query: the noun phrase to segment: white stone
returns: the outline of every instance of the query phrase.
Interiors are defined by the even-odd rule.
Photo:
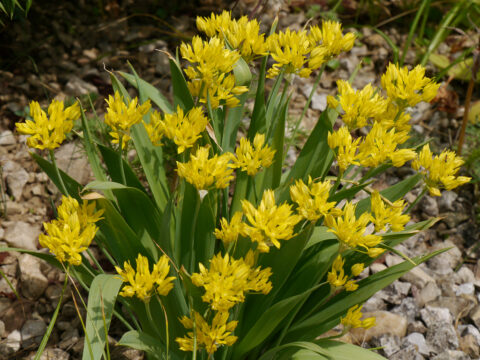
[[[18,330],[14,330],[8,335],[6,339],[2,340],[0,343],[0,354],[7,357],[8,359],[8,356],[13,354],[15,353],[20,349],[21,345],[21,335],[19,331]]]
[[[431,327],[434,323],[445,322],[451,324],[453,320],[452,316],[448,308],[443,308],[430,306],[426,306],[425,308],[420,311],[421,316],[427,327]]]
[[[0,133],[0,146],[5,146],[12,145],[16,144],[16,140],[11,130],[6,130]]]
[[[466,295],[474,295],[475,290],[474,288],[474,284],[472,283],[466,283],[458,286],[455,292],[457,296]]]
[[[401,278],[404,281],[410,282],[418,288],[423,288],[427,283],[431,282],[435,282],[435,280],[418,266],[416,266],[411,270],[403,275]]]
[[[48,285],[48,280],[41,271],[40,267],[40,263],[38,259],[28,254],[24,254],[19,257],[19,261],[20,277],[22,286],[21,289],[24,296],[30,299],[36,299],[40,297],[44,292]]]
[[[418,305],[418,306],[422,307],[427,303],[436,299],[441,295],[441,291],[438,287],[435,282],[428,282],[425,287],[421,288],[420,290],[415,297],[415,300]]]
[[[32,225],[22,221],[18,221],[10,224],[7,228],[4,235],[4,239],[9,245],[13,247],[26,249],[31,250],[37,250],[38,237],[41,233],[39,224]]]
[[[472,335],[476,340],[478,345],[480,346],[480,331],[474,326],[470,324],[466,325],[459,325],[458,327],[459,333],[460,331],[461,336]]]
[[[12,195],[16,200],[20,200],[23,192],[23,190],[29,179],[29,175],[27,171],[16,162],[11,161],[7,161],[3,167],[3,174],[4,174],[7,187]]]
[[[423,355],[428,356],[430,353],[430,348],[427,344],[425,338],[422,333],[414,332],[410,334],[403,341],[407,343],[414,345],[417,349],[418,352]]]
[[[472,283],[476,282],[475,281],[475,274],[466,266],[462,266],[455,274],[454,279],[457,284]]]

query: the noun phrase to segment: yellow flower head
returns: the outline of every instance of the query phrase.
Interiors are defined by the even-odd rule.
[[[200,147],[195,154],[190,156],[190,160],[186,163],[177,162],[177,169],[178,175],[194,186],[199,190],[207,190],[214,186],[219,189],[227,187],[233,178],[233,171],[231,161],[233,158],[233,153],[225,153],[221,155],[215,155],[211,158],[209,158],[209,147]]]
[[[124,297],[131,297],[135,296],[144,302],[148,302],[151,296],[156,292],[160,295],[166,296],[174,286],[172,282],[176,277],[168,277],[170,269],[168,256],[163,255],[156,264],[154,264],[152,272],[150,272],[148,259],[140,254],[139,253],[136,262],[136,269],[133,268],[128,261],[124,262],[124,270],[116,266],[115,268],[117,272],[121,277],[122,281],[128,283],[128,285],[124,286],[120,294]]]
[[[265,189],[260,204],[256,209],[248,200],[242,200],[242,209],[249,223],[244,226],[242,235],[250,237],[253,242],[257,242],[257,249],[261,252],[269,252],[270,245],[280,248],[279,240],[288,240],[294,236],[294,227],[302,218],[298,215],[294,215],[291,206],[285,203],[278,206],[275,203],[274,191]]]
[[[338,130],[328,134],[327,140],[329,147],[333,150],[338,149],[336,153],[336,157],[340,170],[342,173],[346,170],[349,165],[360,165],[359,161],[359,157],[357,153],[358,145],[361,139],[359,137],[354,141],[347,127],[343,126]]]
[[[234,66],[240,58],[240,54],[236,51],[228,50],[225,46],[224,41],[217,37],[212,37],[209,41],[205,41],[196,35],[192,40],[192,44],[182,43],[180,50],[182,57],[192,65],[185,70],[185,73],[189,79],[188,86],[192,95],[200,97],[201,103],[207,103],[207,94],[210,99],[211,105],[214,109],[220,106],[223,101],[228,107],[234,107],[239,104],[239,100],[235,96],[248,91],[248,88],[244,86],[236,86],[233,71]]]
[[[260,26],[257,20],[249,20],[246,15],[237,20],[231,18],[231,13],[225,10],[220,14],[216,16],[213,12],[210,17],[197,17],[196,21],[197,27],[200,31],[204,32],[208,37],[212,37],[216,36],[222,39],[226,38],[230,46],[234,49],[238,50],[244,59],[248,62],[252,61],[256,55],[266,55],[267,49],[263,33],[260,35]]]
[[[195,107],[193,108],[185,114],[179,105],[176,112],[172,114],[165,114],[163,120],[158,112],[155,111],[151,116],[149,124],[145,124],[145,127],[153,144],[157,145],[161,145],[161,139],[164,136],[171,140],[177,145],[179,154],[184,152],[186,148],[191,148],[201,136],[201,134],[205,129],[208,123],[208,119],[204,115],[201,107]]]
[[[367,229],[366,228],[371,219],[371,215],[367,213],[364,213],[357,219],[355,215],[355,205],[348,201],[341,212],[341,216],[337,216],[330,214],[326,214],[324,222],[329,229],[328,231],[334,233],[340,242],[345,246],[351,248],[362,247],[366,249],[377,246],[381,241],[381,237],[373,234],[365,234]]]
[[[373,317],[367,318],[361,321],[362,315],[361,310],[363,306],[355,305],[349,309],[345,317],[341,318],[341,322],[346,329],[357,328],[362,328],[367,329],[371,327],[375,326],[375,318]]]
[[[77,119],[80,115],[79,103],[75,103],[65,109],[62,101],[53,100],[48,108],[48,115],[40,107],[39,103],[35,101],[30,102],[30,115],[34,120],[26,120],[25,123],[16,123],[16,129],[20,134],[30,135],[27,140],[27,145],[32,148],[53,150],[58,147],[66,139],[66,134],[70,132],[73,126],[73,121]]]
[[[355,280],[349,278],[357,276],[362,272],[364,268],[364,264],[359,263],[352,266],[351,271],[351,277],[347,276],[344,271],[344,261],[339,254],[333,263],[331,271],[327,274],[327,280],[330,284],[333,290],[338,290],[344,287],[346,291],[354,291],[358,289],[358,285]]]
[[[106,101],[108,105],[107,112],[105,115],[105,121],[107,125],[109,125],[112,130],[110,133],[113,139],[113,143],[119,143],[120,139],[122,139],[121,148],[125,148],[126,144],[130,139],[130,129],[132,126],[141,122],[144,115],[147,114],[151,107],[150,100],[148,100],[141,105],[138,105],[138,99],[128,100],[127,105],[124,101],[123,97],[116,91],[113,97],[110,95]]]
[[[387,102],[382,96],[378,94],[376,89],[369,84],[361,90],[354,90],[348,82],[344,80],[338,80],[337,83],[339,100],[337,100],[332,96],[327,97],[328,106],[334,109],[340,105],[343,111],[342,120],[348,127],[351,130],[366,126],[371,122],[370,120],[385,112],[387,108]]]
[[[274,33],[267,38],[267,46],[270,52],[270,54],[275,61],[273,65],[268,71],[267,78],[273,78],[279,75],[283,68],[286,74],[296,74],[302,77],[309,77],[312,71],[309,67],[304,67],[307,61],[307,57],[311,50],[311,43],[308,38],[308,34],[305,30],[299,31],[292,31],[288,29],[284,32]]]
[[[403,214],[405,204],[404,200],[398,200],[390,205],[386,205],[377,191],[374,191],[371,196],[371,205],[373,220],[375,227],[375,231],[378,232],[386,229],[387,224],[389,224],[391,230],[396,231],[400,231],[404,229],[406,223],[410,220],[410,216],[407,214]]]
[[[221,345],[231,346],[236,342],[237,336],[232,335],[239,321],[232,321],[228,322],[229,314],[228,312],[217,312],[213,318],[211,326],[198,312],[193,311],[193,320],[185,315],[180,321],[186,329],[193,329],[195,320],[195,330],[197,349],[205,349],[211,356]],[[193,351],[194,347],[194,331],[189,331],[185,337],[174,340],[179,344],[180,350],[185,351]]]
[[[393,102],[389,98],[386,111],[375,118],[375,121],[381,124],[386,130],[395,129],[395,141],[399,144],[403,144],[410,138],[409,134],[411,127],[410,122],[411,116],[400,108]]]
[[[194,285],[205,289],[205,293],[202,297],[203,301],[209,303],[211,308],[216,311],[226,312],[237,303],[244,302],[245,298],[245,293],[250,291],[261,292],[267,295],[273,287],[269,279],[271,272],[270,268],[260,270],[260,267],[254,269],[254,255],[252,251],[249,251],[244,259],[235,260],[227,254],[223,257],[220,252],[210,260],[210,268],[207,270],[200,262],[199,266],[200,272],[192,274],[191,278]]]
[[[304,183],[301,179],[296,181],[294,185],[290,186],[290,195],[293,202],[297,203],[298,207],[297,212],[304,218],[310,221],[315,222],[321,217],[326,215],[335,205],[335,202],[328,202],[329,193],[331,188],[331,184],[329,181],[321,182],[315,182],[309,177],[308,185]]]
[[[275,151],[265,144],[265,134],[256,134],[253,141],[253,146],[247,138],[240,138],[240,144],[236,151],[236,157],[234,160],[234,166],[241,169],[242,171],[246,171],[249,176],[254,176],[258,171],[259,173],[261,167],[267,168],[272,164]]]
[[[385,74],[381,77],[381,83],[389,98],[403,108],[407,106],[414,106],[422,101],[429,102],[435,97],[440,84],[437,84],[429,78],[425,77],[425,67],[418,65],[410,71],[405,67],[401,68],[397,65],[390,63]]]
[[[463,176],[455,176],[464,162],[461,158],[456,155],[454,151],[444,150],[439,156],[433,156],[428,144],[426,144],[422,149],[417,157],[412,163],[413,168],[423,174],[426,185],[429,190],[431,196],[441,196],[440,188],[445,188],[446,190],[450,190],[469,182],[472,178]]]
[[[342,52],[350,51],[353,46],[355,41],[355,35],[350,32],[342,36],[342,27],[339,22],[331,21],[322,21],[322,27],[314,26],[310,28],[309,37],[311,43],[316,45],[311,52],[309,63],[309,68],[314,69],[319,68],[321,64]]]
[[[70,197],[62,196],[62,204],[57,208],[59,216],[58,219],[43,224],[47,234],[40,234],[39,238],[39,242],[41,246],[49,249],[61,263],[67,262],[72,265],[80,265],[82,260],[80,253],[86,250],[95,236],[98,229],[95,223],[100,220],[103,210],[95,212],[95,204],[87,204],[86,200],[81,207],[77,200]]]
[[[242,234],[244,225],[246,225],[242,221],[243,216],[242,212],[236,212],[232,217],[230,223],[228,223],[227,219],[223,218],[220,221],[221,229],[215,229],[214,234],[216,238],[222,240],[223,244],[226,246],[231,243],[237,241],[238,237]]]

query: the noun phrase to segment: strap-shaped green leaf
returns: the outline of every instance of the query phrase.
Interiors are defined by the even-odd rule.
[[[172,59],[169,59],[170,67],[172,81],[174,104],[174,111],[179,105],[185,112],[194,107],[194,103],[193,98],[188,88],[188,86],[184,76],[177,62]]]

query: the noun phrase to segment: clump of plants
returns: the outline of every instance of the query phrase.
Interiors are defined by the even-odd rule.
[[[118,344],[144,350],[151,359],[290,359],[295,356],[313,359],[381,359],[377,353],[321,336],[341,323],[344,334],[353,328],[375,326],[375,318],[362,318],[361,306],[369,297],[436,253],[410,259],[403,255],[406,261],[360,280],[364,268],[407,238],[432,225],[436,219],[413,223],[403,196],[418,184],[435,197],[470,180],[457,174],[463,161],[450,150],[434,156],[427,145],[420,148],[405,148],[410,129],[407,107],[433,99],[439,86],[425,75],[425,68],[418,66],[410,70],[390,64],[381,79],[381,89],[370,85],[356,91],[348,81],[338,80],[338,95],[328,97],[328,108],[320,116],[291,169],[284,165],[286,152],[285,133],[292,82],[314,75],[320,77],[327,62],[354,46],[355,34],[343,34],[340,23],[329,21],[302,31],[276,31],[274,23],[269,34],[259,33],[259,22],[243,17],[235,21],[228,12],[197,19],[198,29],[205,34],[181,45],[177,58],[170,57],[174,104],[134,72],[119,74],[138,89],[138,98],[132,99],[115,75],[111,75],[114,92],[109,98],[105,121],[110,130],[110,143],[95,142],[80,103],[65,108],[62,102],[53,101],[46,112],[34,101],[30,107],[31,120],[16,125],[20,133],[29,135],[28,146],[49,152],[50,162],[33,151],[32,156],[63,193],[57,219],[45,224],[39,243],[52,254],[33,253],[64,270],[71,277],[89,291],[85,329],[84,359],[110,358],[107,336],[112,315],[119,318],[128,329]],[[61,145],[77,117],[82,119],[84,146],[96,180],[83,187],[56,166],[54,149]],[[389,168],[409,164],[417,173],[380,192],[372,189],[376,179]],[[85,259],[93,240],[117,273],[107,273],[92,255]],[[240,131],[247,100],[254,97],[254,107],[245,132]],[[125,153],[134,148],[141,164],[141,175],[133,171]],[[36,357],[42,352],[61,306],[61,300]],[[175,157],[175,171],[166,171],[165,158]],[[266,78],[274,80],[269,94],[265,90]],[[353,200],[360,191],[367,194],[361,201]],[[353,136],[359,128],[365,129],[366,136]],[[341,125],[336,131],[332,127],[337,120]]]

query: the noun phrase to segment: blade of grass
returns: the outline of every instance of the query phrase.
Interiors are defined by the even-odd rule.
[[[413,37],[418,25],[418,23],[421,17],[424,12],[426,7],[429,2],[429,0],[423,0],[410,27],[408,36],[403,49],[402,57],[401,57],[399,65],[403,66],[404,62],[407,52],[410,47]]]

